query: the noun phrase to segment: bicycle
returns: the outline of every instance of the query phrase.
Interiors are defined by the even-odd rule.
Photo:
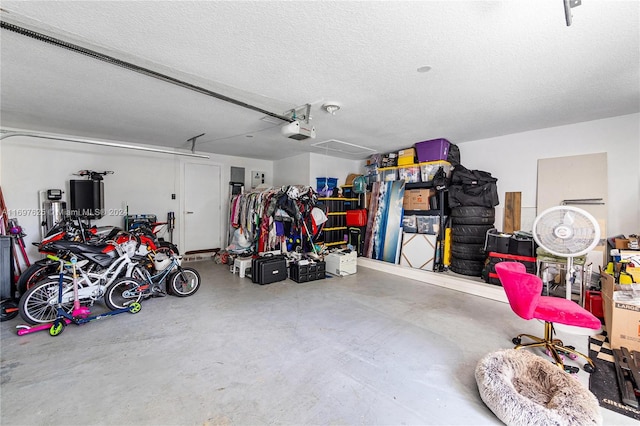
[[[56,317],[53,323],[40,324],[36,326],[18,325],[17,335],[23,335],[39,331],[49,329],[50,336],[56,336],[62,333],[67,325],[72,323],[77,325],[81,325],[96,320],[126,312],[134,314],[141,310],[141,305],[138,303],[131,303],[127,308],[119,309],[114,309],[107,312],[92,316],[89,308],[80,304],[78,288],[77,264],[77,260],[74,256],[69,263],[55,256],[49,255],[49,259],[60,262],[60,273],[58,283],[56,310]],[[72,268],[73,282],[73,307],[70,312],[63,300],[63,296],[65,293],[65,268]]]
[[[165,295],[160,285],[166,280],[166,292],[177,297],[187,297],[196,293],[200,286],[200,274],[193,268],[181,266],[181,257],[175,254],[167,255],[160,253],[155,255],[153,262],[156,273],[152,275],[147,269],[141,270],[145,278],[141,279],[132,276],[119,278],[107,286],[104,297],[106,305],[111,309],[120,309],[128,307],[133,303],[139,303],[141,299]]]
[[[127,276],[144,276],[144,270],[132,257],[137,243],[133,241],[128,241],[122,244],[111,242],[116,248],[119,257],[109,265],[109,267],[101,271],[93,272],[83,268],[89,261],[83,260],[76,263],[77,270],[81,274],[78,280],[78,298],[83,305],[93,305],[95,301],[103,297],[107,286],[113,282],[124,273]],[[37,324],[48,323],[56,319],[58,315],[57,303],[59,280],[49,277],[29,289],[20,299],[19,308],[20,315],[24,321],[33,325]],[[62,275],[63,269],[60,275],[64,283],[61,303],[67,312],[71,312],[74,298],[72,291],[72,278]]]

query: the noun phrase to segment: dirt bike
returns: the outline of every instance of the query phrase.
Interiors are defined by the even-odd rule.
[[[116,258],[115,246],[105,243],[112,240],[120,244],[133,238],[140,242],[135,254],[142,258],[150,252],[180,253],[175,245],[157,238],[154,233],[160,230],[156,228],[152,229],[143,227],[130,232],[126,232],[115,226],[95,227],[88,227],[79,220],[75,221],[69,218],[65,218],[59,222],[51,229],[40,243],[34,243],[42,255],[53,255],[66,260],[71,253],[82,259],[86,259],[94,263],[92,268],[107,267],[109,263]],[[59,264],[46,258],[35,262],[21,274],[16,285],[20,295],[22,295],[39,281],[59,272]],[[96,247],[101,247],[98,254]]]

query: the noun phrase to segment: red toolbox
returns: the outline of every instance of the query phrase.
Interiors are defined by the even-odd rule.
[[[355,209],[353,210],[346,210],[346,223],[347,227],[361,227],[367,225],[367,209]]]

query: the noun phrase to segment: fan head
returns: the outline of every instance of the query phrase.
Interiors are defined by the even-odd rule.
[[[551,254],[562,257],[572,257],[584,255],[594,249],[600,241],[600,228],[595,218],[584,210],[570,206],[556,206],[546,210],[537,216],[534,222],[532,231],[534,239],[539,246]]]

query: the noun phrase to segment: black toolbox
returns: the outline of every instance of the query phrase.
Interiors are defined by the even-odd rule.
[[[289,278],[298,283],[300,283],[324,279],[326,275],[326,265],[324,261],[313,262],[315,263],[300,264],[297,262],[290,264]]]
[[[287,269],[286,260],[283,255],[268,255],[252,259],[251,274],[252,282],[262,285],[269,284],[287,279]]]

